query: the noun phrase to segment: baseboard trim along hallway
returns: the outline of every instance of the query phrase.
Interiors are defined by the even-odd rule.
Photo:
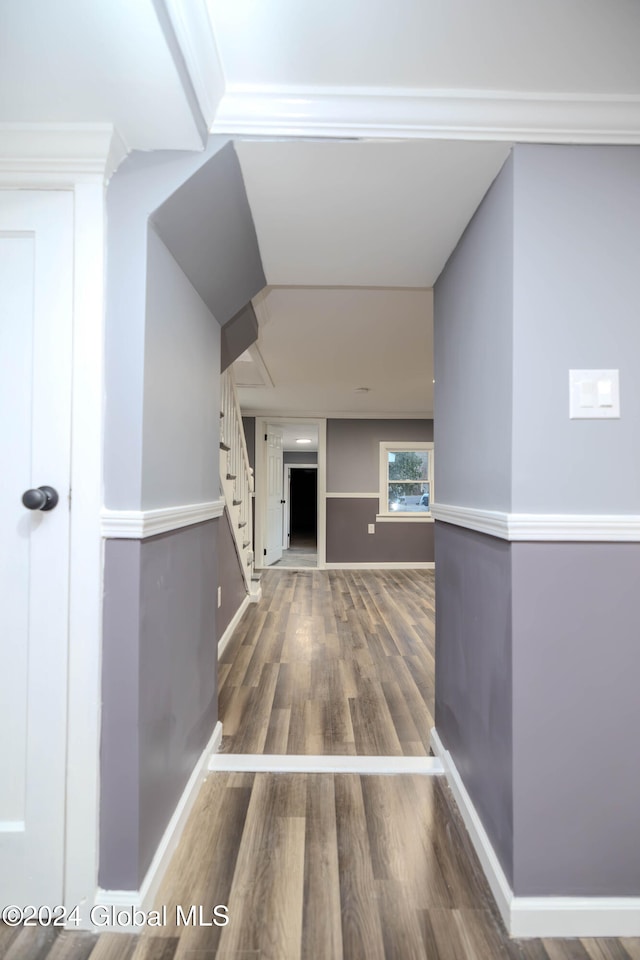
[[[182,836],[187,820],[196,801],[203,783],[207,775],[211,756],[219,750],[222,740],[222,724],[218,721],[210,738],[200,756],[186,785],[158,846],[155,854],[139,890],[108,890],[99,888],[96,895],[95,904],[105,908],[123,908],[147,910],[151,909],[174,853]],[[101,925],[100,930],[126,931],[128,927],[119,924],[114,927]],[[83,923],[82,928],[93,929],[93,923]],[[130,929],[135,930],[134,925]]]
[[[512,891],[493,847],[453,760],[434,727],[431,732],[431,745],[434,753],[443,765],[444,773],[466,827],[508,933],[515,938],[565,938],[640,937],[640,897],[516,897]]]
[[[437,758],[425,756],[379,756],[327,755],[292,755],[222,754],[218,753],[210,757],[209,770],[213,772],[260,772],[283,773],[350,773],[362,775],[394,775],[403,774],[442,775],[445,771],[442,762]]]
[[[236,628],[250,603],[258,602],[259,597],[248,594],[246,595],[218,642],[218,660],[222,656]]]

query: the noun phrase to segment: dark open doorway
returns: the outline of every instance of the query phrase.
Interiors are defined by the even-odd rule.
[[[289,491],[290,520],[289,531],[289,548],[317,547],[317,469],[312,467],[290,468]]]

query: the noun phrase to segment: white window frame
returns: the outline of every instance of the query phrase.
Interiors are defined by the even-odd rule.
[[[431,511],[434,495],[433,469],[434,459],[434,442],[406,441],[381,441],[379,457],[379,511],[376,517],[376,522],[433,522]],[[393,452],[404,452],[407,451],[428,451],[432,454],[429,458],[429,511],[394,513],[388,509],[388,453]]]

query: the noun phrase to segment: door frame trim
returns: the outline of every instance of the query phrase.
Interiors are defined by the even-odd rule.
[[[254,509],[255,513],[255,569],[269,569],[262,566],[265,542],[266,492],[266,444],[263,438],[268,423],[280,425],[287,424],[312,424],[318,428],[318,457],[317,468],[318,472],[317,497],[318,522],[317,526],[318,558],[317,569],[325,569],[326,559],[326,418],[290,416],[256,416],[255,487]]]
[[[97,889],[99,822],[99,751],[100,747],[103,544],[100,518],[103,496],[104,268],[105,240],[104,184],[102,175],[90,182],[76,183],[74,187],[74,292],[73,315],[71,482],[72,495],[69,584],[69,655],[64,902],[71,907],[83,903],[92,904]]]

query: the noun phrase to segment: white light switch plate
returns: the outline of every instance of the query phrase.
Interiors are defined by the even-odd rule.
[[[375,525],[374,523],[370,523],[369,525],[368,523],[368,533],[370,534],[374,534],[375,532]]]
[[[619,379],[619,371],[610,369],[604,370],[569,370],[570,392],[570,419],[593,419],[620,418]]]

